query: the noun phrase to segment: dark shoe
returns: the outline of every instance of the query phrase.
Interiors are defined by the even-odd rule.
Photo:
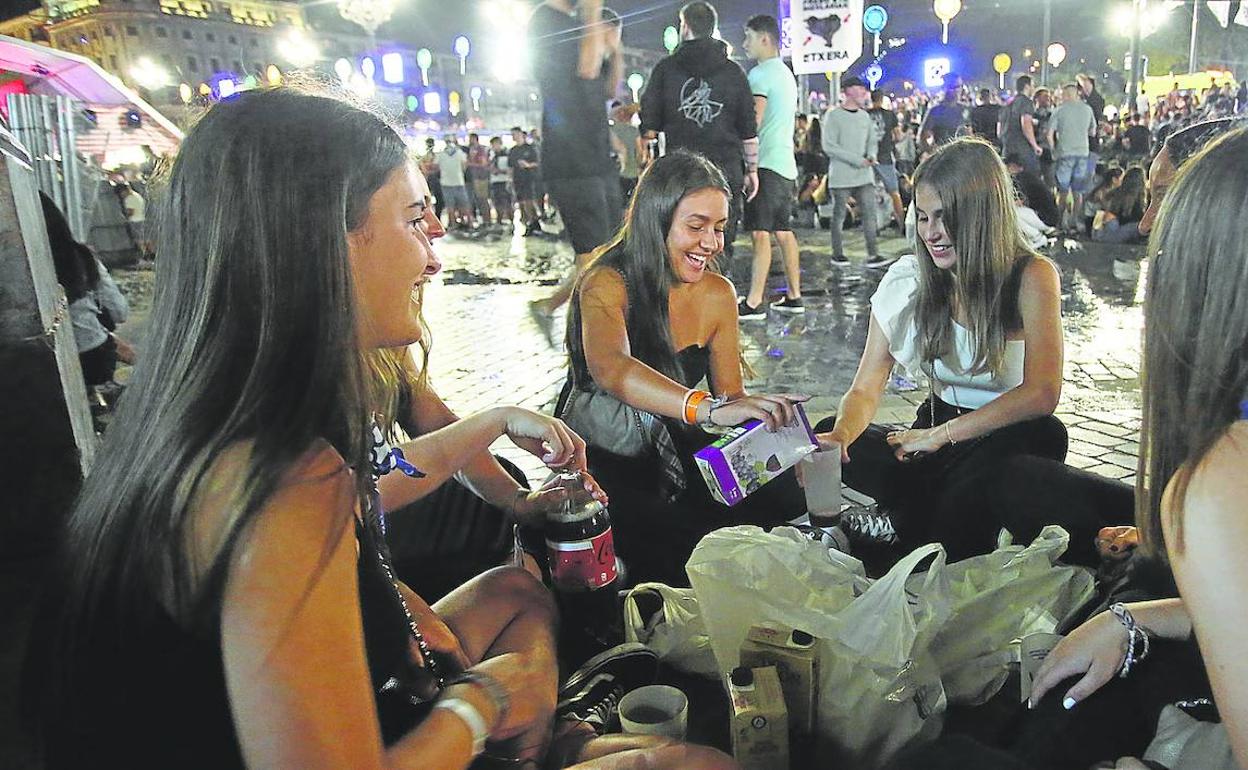
[[[738,304],[738,321],[755,320],[764,320],[767,316],[765,306],[752,307],[748,305],[747,300],[743,299]]]
[[[780,312],[788,314],[805,314],[805,308],[802,298],[790,298],[786,297],[778,301],[771,303],[770,307]]]
[[[879,255],[870,258],[865,264],[866,268],[876,269],[885,268],[891,265],[898,260],[899,257],[895,256],[880,256]]]
[[[833,255],[830,262],[834,265],[847,265],[851,264],[849,259],[843,255]]]
[[[600,734],[606,731],[618,711],[619,700],[635,688],[654,683],[658,670],[658,659],[653,650],[638,642],[625,642],[596,655],[570,676],[559,690],[556,718],[589,724]]]
[[[840,526],[852,541],[891,545],[898,542],[898,537],[890,514],[877,505],[867,509],[848,510],[841,513]]]

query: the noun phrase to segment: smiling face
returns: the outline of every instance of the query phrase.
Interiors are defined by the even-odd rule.
[[[357,309],[357,333],[361,346],[368,348],[405,346],[420,340],[422,327],[420,317],[422,288],[427,279],[442,268],[432,248],[432,241],[445,233],[433,212],[430,192],[424,177],[410,162],[395,170],[370,199],[366,219],[356,230],[348,234],[348,249]]]
[[[687,193],[679,202],[674,212],[666,240],[669,262],[674,274],[681,283],[695,283],[703,278],[708,260],[722,252],[724,244],[724,232],[729,212],[728,199],[724,191],[712,186]]]
[[[936,267],[945,270],[952,269],[956,264],[957,256],[952,237],[945,224],[943,207],[940,197],[930,185],[920,184],[916,190],[915,200],[917,219],[917,229],[919,237]]]

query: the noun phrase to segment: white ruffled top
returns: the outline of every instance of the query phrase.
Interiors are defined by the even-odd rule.
[[[965,408],[978,409],[1006,392],[1019,386],[1023,380],[1025,344],[1022,340],[1008,341],[1002,371],[997,375],[987,372],[980,374],[970,374],[974,359],[974,340],[970,331],[954,321],[955,361],[946,355],[934,363],[934,391],[945,403]],[[912,379],[933,374],[923,363],[916,314],[919,285],[919,265],[915,254],[902,257],[890,268],[871,298],[872,313],[887,338],[890,353]]]

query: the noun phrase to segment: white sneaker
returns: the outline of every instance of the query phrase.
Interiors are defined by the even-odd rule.
[[[870,509],[862,510],[848,510],[842,513],[840,526],[852,538],[868,542],[890,545],[898,543],[898,537],[890,515],[887,511],[880,510],[878,505]]]
[[[887,256],[879,255],[868,260],[865,264],[866,268],[875,269],[885,268],[891,265],[900,258],[897,256]]]

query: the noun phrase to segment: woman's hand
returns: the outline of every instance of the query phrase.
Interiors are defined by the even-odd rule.
[[[550,685],[552,675],[549,670],[545,670],[527,655],[513,652],[486,659],[472,667],[473,670],[493,677],[507,692],[509,697],[508,709],[502,721],[491,733],[491,740],[505,740],[525,732],[540,720],[548,720],[555,706],[555,690]]]
[[[516,521],[522,525],[540,527],[544,525],[546,513],[562,505],[567,497],[567,492],[559,485],[557,476],[551,475],[539,489],[517,497],[515,502],[511,508],[511,512]],[[585,490],[604,506],[610,502],[606,493],[588,472],[582,472],[585,482]]]
[[[1063,679],[1082,674],[1081,679],[1067,691],[1063,698],[1063,706],[1068,709],[1081,702],[1109,681],[1120,670],[1128,649],[1128,631],[1110,612],[1104,611],[1080,626],[1059,642],[1040,666],[1033,682],[1029,704],[1032,708],[1050,690]]]
[[[784,427],[796,424],[797,417],[794,405],[807,401],[810,397],[790,394],[782,395],[766,395],[744,396],[710,409],[709,419],[712,424],[723,427],[733,427],[753,419],[761,420],[769,431],[774,432]]]
[[[841,464],[846,464],[850,462],[850,458],[848,448],[853,441],[837,426],[830,432],[818,434],[815,437],[820,447],[820,451],[826,451],[839,448]]]
[[[503,423],[502,432],[519,447],[541,459],[544,464],[553,469],[566,468],[583,471],[586,467],[585,441],[565,425],[562,420],[530,410],[510,406],[497,408]]]
[[[113,338],[116,348],[116,353],[119,360],[123,363],[130,365],[134,365],[137,361],[138,356],[136,350],[125,340],[114,334],[109,336]]]
[[[948,443],[947,430],[943,424],[931,428],[899,430],[890,432],[886,438],[889,445],[894,448],[896,459],[901,462],[906,462],[917,457],[936,452]]]

